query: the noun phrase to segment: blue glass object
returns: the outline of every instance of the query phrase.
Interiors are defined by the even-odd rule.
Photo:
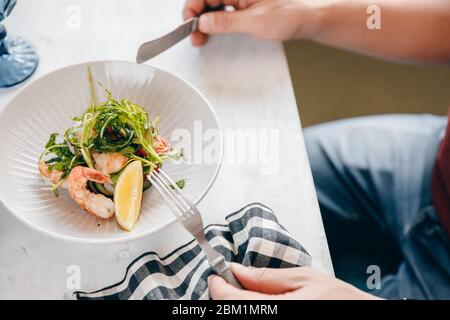
[[[0,88],[9,87],[22,82],[28,78],[36,69],[38,62],[38,57],[33,47],[21,37],[8,35],[4,26],[0,24]],[[0,0],[0,23],[10,14],[17,1],[15,0]]]

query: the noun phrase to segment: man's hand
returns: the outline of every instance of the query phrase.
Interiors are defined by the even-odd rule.
[[[236,299],[240,300],[290,299],[298,300],[321,299],[336,299],[343,300],[358,299],[365,300],[378,298],[362,291],[340,280],[331,277],[307,267],[280,269],[258,268],[247,267],[237,264],[232,264],[231,268],[233,273],[246,290],[236,288],[230,285],[221,277],[213,275],[208,278],[209,291],[212,298],[216,300],[223,300]]]
[[[192,17],[200,16],[199,23],[199,31],[192,34],[192,45],[199,46],[206,44],[209,34],[235,33],[244,33],[268,40],[285,40],[296,37],[300,37],[307,31],[304,17],[309,15],[307,1],[291,0],[187,0],[183,12],[183,18],[186,20]],[[206,5],[212,7],[223,5],[234,7],[235,11],[224,11],[203,13]]]
[[[199,31],[192,34],[192,43],[196,46],[205,45],[210,34],[233,33],[245,33],[267,40],[285,40],[295,38],[307,39],[341,48],[387,59],[406,61],[439,62],[450,62],[450,0],[440,0],[415,1],[407,0],[377,0],[376,4],[380,9],[380,29],[369,29],[367,23],[369,18],[368,7],[373,4],[373,0],[328,0],[324,1],[312,0],[186,0],[183,15],[185,19],[200,15]],[[234,7],[235,11],[221,11],[202,14],[206,5],[214,7],[222,4]]]

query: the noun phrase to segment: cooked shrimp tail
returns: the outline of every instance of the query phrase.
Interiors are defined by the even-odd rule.
[[[106,219],[112,217],[114,214],[114,204],[112,200],[101,194],[96,194],[90,191],[87,187],[88,182],[91,181],[99,183],[105,183],[109,181],[109,176],[102,173],[94,169],[78,166],[73,168],[68,177],[68,186],[69,194],[82,209],[100,218]]]
[[[159,136],[156,136],[153,141],[153,146],[156,152],[159,154],[168,152],[170,150],[170,146],[168,140],[163,137]]]
[[[39,171],[41,175],[48,179],[51,183],[55,184],[55,185],[59,183],[63,174],[63,171],[58,170],[54,169],[53,170],[49,170],[47,165],[45,161],[41,160],[38,164]]]

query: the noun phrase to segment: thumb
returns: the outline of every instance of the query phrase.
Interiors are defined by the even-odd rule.
[[[200,32],[207,34],[235,33],[249,33],[251,26],[251,19],[249,19],[249,15],[248,10],[244,10],[226,11],[221,11],[205,13],[200,16],[199,21],[199,28]]]
[[[233,263],[231,266],[231,270],[241,284],[248,290],[269,294],[280,294],[295,290],[301,287],[301,268],[285,268],[279,269],[246,267],[239,264]]]

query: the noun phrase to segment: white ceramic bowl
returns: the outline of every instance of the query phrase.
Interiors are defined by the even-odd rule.
[[[49,235],[68,240],[92,243],[110,243],[127,241],[145,236],[160,230],[176,220],[156,190],[150,189],[144,193],[140,218],[131,232],[126,232],[119,227],[114,219],[102,220],[84,212],[77,206],[64,188],[57,199],[49,190],[49,186],[38,173],[37,161],[51,132],[63,133],[72,123],[71,116],[81,115],[89,104],[90,98],[87,76],[87,66],[91,67],[94,78],[112,92],[115,99],[127,98],[145,107],[151,117],[160,116],[158,127],[161,135],[170,138],[175,129],[183,129],[194,138],[194,122],[201,121],[202,130],[216,129],[220,137],[206,146],[211,149],[211,143],[218,153],[217,160],[209,163],[165,163],[164,170],[175,179],[186,178],[185,193],[198,204],[209,189],[217,176],[222,156],[222,138],[217,117],[212,107],[201,93],[186,82],[167,72],[151,66],[118,61],[100,61],[69,66],[46,75],[28,85],[8,104],[0,115],[0,198],[7,209],[23,222]],[[98,101],[103,101],[106,96],[103,90],[96,87]],[[197,147],[195,152],[203,152],[203,146]]]

